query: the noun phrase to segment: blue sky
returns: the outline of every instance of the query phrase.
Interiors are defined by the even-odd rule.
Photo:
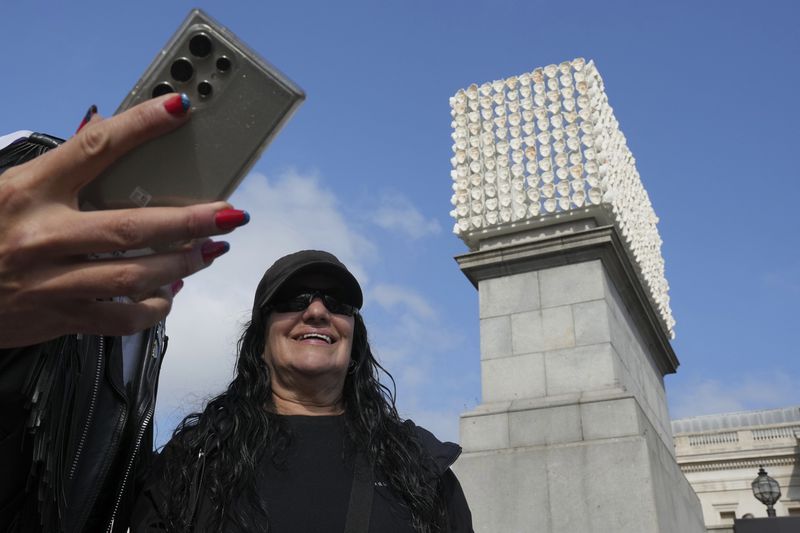
[[[236,331],[250,308],[252,291],[264,269],[277,257],[300,247],[332,249],[359,274],[367,296],[364,313],[376,352],[397,379],[400,411],[447,438],[457,440],[458,414],[480,402],[477,293],[452,260],[467,249],[450,231],[450,122],[448,98],[460,88],[582,56],[595,61],[658,217],[677,336],[673,345],[682,366],[666,380],[672,417],[800,404],[800,357],[796,335],[800,294],[800,223],[793,210],[798,198],[798,72],[800,4],[791,1],[577,2],[564,3],[502,0],[491,2],[127,2],[2,2],[0,42],[7,52],[0,86],[1,132],[25,128],[70,136],[90,103],[110,115],[190,8],[198,4],[307,90],[307,101],[260,160],[231,201],[252,213],[252,223],[231,236],[232,251],[211,269],[187,280],[170,318],[171,348],[164,366],[157,423],[162,442],[178,418],[228,382]]]

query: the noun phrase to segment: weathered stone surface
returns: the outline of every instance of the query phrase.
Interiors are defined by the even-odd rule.
[[[637,435],[641,433],[639,421],[638,407],[633,397],[612,399],[582,403],[580,407],[581,426],[583,438],[589,440]]]
[[[466,417],[462,418],[460,430],[464,450],[475,451],[497,450],[504,449],[509,447],[509,436],[508,413],[503,412],[495,414],[489,414]]]
[[[463,487],[472,510],[475,533],[545,533],[554,531],[550,522],[549,488],[547,481],[547,459],[544,453],[516,453],[512,451],[497,451],[485,453],[465,454],[456,462],[454,469]]]
[[[545,352],[545,365],[547,394],[561,394],[611,388],[618,385],[616,355],[611,345],[607,343]]]
[[[670,474],[652,457],[645,437],[635,436],[572,444],[543,446],[479,453],[465,453],[454,466],[472,509],[475,531],[481,533],[527,532],[538,533],[609,532],[620,533],[705,533],[701,517],[690,511],[696,497],[689,487],[680,483],[668,490]]]
[[[483,403],[461,418],[461,443],[465,451],[455,467],[473,510],[476,532],[596,533],[704,533],[702,514],[697,499],[674,461],[662,375],[675,369],[678,363],[664,334],[614,234],[599,227],[541,240],[514,237],[505,249],[500,245],[470,255],[465,272],[481,291],[481,356]]]
[[[482,281],[479,287],[480,317],[484,318],[523,312],[541,308],[539,293],[538,273],[534,272],[526,272],[498,278],[494,278]]]
[[[548,408],[527,410],[509,413],[509,441],[512,448],[518,447],[577,442],[582,440],[580,407],[576,404]]]
[[[543,308],[552,307],[601,299],[605,297],[604,275],[601,261],[595,260],[589,262],[566,265],[553,268],[549,268],[539,271],[541,302]]]
[[[612,341],[608,313],[608,307],[604,299],[577,303],[571,306],[573,315],[575,344],[579,346],[595,344]]]
[[[550,513],[554,532],[656,533],[662,531],[657,521],[655,503],[652,498],[652,489],[645,442],[641,437],[621,438],[571,446],[548,448],[548,483],[550,491]]]
[[[546,395],[544,364],[544,353],[535,353],[517,356],[483,360],[481,364],[482,372],[482,397],[484,402],[491,403],[501,401],[541,397]]]
[[[598,392],[591,401],[565,405],[547,406],[544,399],[537,402],[541,408],[513,410],[520,403],[496,404],[494,408],[507,410],[508,425],[499,422],[503,413],[462,417],[462,437],[467,426],[473,429],[484,423],[483,431],[501,433],[508,427],[509,443],[503,448],[500,437],[491,442],[484,439],[482,450],[467,449],[454,467],[471,505],[476,532],[530,531],[540,533],[592,532],[639,533],[701,533],[705,531],[698,501],[673,459],[632,396],[614,391],[603,400]],[[519,492],[508,491],[509,486],[517,488]]]
[[[570,347],[575,345],[574,327],[572,317],[572,312],[570,306],[562,306],[511,315],[512,350],[515,354],[546,351]]]
[[[480,333],[481,359],[484,360],[502,357],[507,357],[513,355],[512,348],[511,321],[510,316],[502,316],[480,319]]]

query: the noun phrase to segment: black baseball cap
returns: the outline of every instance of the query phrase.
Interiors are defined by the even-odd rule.
[[[340,298],[342,302],[352,305],[360,309],[363,304],[363,296],[359,283],[342,262],[335,256],[328,252],[316,250],[303,250],[282,257],[270,266],[263,276],[256,290],[253,311],[254,316],[282,290],[291,284],[291,280],[300,274],[317,273],[327,276],[336,281],[338,285],[333,296]]]

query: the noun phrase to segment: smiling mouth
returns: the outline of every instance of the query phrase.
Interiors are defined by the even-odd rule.
[[[328,344],[332,344],[334,340],[330,336],[318,333],[307,333],[302,335],[297,339],[300,341],[311,339],[317,339],[322,340]]]

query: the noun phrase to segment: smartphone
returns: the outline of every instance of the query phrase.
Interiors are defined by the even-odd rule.
[[[147,100],[171,92],[188,94],[192,104],[192,118],[177,130],[143,144],[121,158],[79,192],[79,202],[82,209],[91,210],[154,206],[180,206],[227,199],[269,143],[306,97],[304,92],[293,82],[251,50],[232,33],[198,8],[191,12],[117,109],[116,114]]]

